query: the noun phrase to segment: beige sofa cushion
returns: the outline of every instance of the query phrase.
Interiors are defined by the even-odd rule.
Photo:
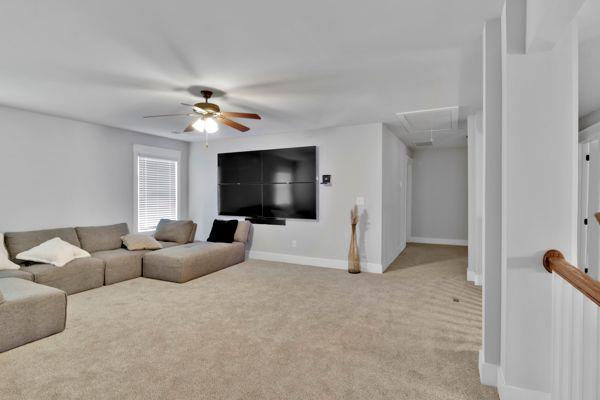
[[[20,268],[24,271],[33,274],[35,282],[60,289],[64,291],[68,294],[72,294],[91,289],[103,286],[104,282],[104,271],[105,265],[104,261],[96,258],[80,258],[74,260],[62,267],[58,267],[48,264],[36,264]]]
[[[119,282],[140,277],[142,276],[142,256],[149,251],[143,250],[132,251],[122,248],[111,250],[103,251],[92,253],[93,257],[103,260],[105,264],[104,277],[104,285],[110,285]]]
[[[118,249],[122,247],[122,242],[121,237],[129,233],[128,227],[126,223],[120,223],[118,224],[102,226],[76,227],[75,229],[80,242],[83,249],[91,253],[99,251]]]
[[[162,247],[162,249],[170,248],[171,247],[179,246],[181,245],[175,242],[159,241]]]
[[[171,248],[148,252],[143,257],[143,277],[181,283],[206,275],[242,262],[245,257],[245,246],[240,242],[228,243],[198,242],[177,246]]]
[[[35,231],[17,232],[9,232],[5,233],[5,244],[11,260],[19,264],[25,263],[16,259],[17,254],[26,251],[47,241],[56,237],[78,247],[81,247],[77,234],[74,228],[58,228],[60,229],[39,230]]]
[[[251,223],[248,221],[238,221],[238,223],[236,231],[234,235],[234,241],[236,242],[247,243],[249,236],[251,227]]]
[[[188,243],[192,243],[196,240],[195,239],[197,228],[197,224],[195,223],[193,223],[193,228],[191,232],[190,237],[188,241]]]
[[[161,241],[175,242],[181,244],[185,244],[189,242],[194,230],[194,222],[189,220],[183,221],[177,221],[166,219],[161,219],[156,229],[154,236],[156,240]]]
[[[121,237],[123,243],[127,249],[131,251],[140,250],[154,250],[161,249],[162,245],[158,241],[152,237],[144,234],[129,234]]]

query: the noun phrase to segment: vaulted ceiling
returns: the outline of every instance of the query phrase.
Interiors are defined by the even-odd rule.
[[[187,110],[178,103],[198,101],[199,88],[215,88],[218,96],[214,100],[225,110],[261,113],[262,121],[247,121],[252,135],[282,133],[298,130],[383,121],[409,142],[413,139],[404,131],[396,113],[426,109],[459,106],[461,120],[471,109],[481,108],[481,34],[484,20],[499,16],[502,0],[410,0],[348,1],[306,0],[200,1],[196,0],[144,1],[139,0],[69,1],[63,0],[34,2],[7,0],[0,4],[0,88],[0,104],[115,127],[186,140],[194,140],[195,135],[173,135],[171,131],[181,131],[190,121],[186,118],[142,119],[143,115],[182,112]],[[240,136],[237,132],[224,127],[216,137]],[[450,144],[466,143],[462,134],[448,140]]]

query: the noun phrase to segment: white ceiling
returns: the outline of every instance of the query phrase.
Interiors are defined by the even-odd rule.
[[[0,5],[0,88],[0,104],[126,129],[187,140],[202,140],[194,135],[172,135],[170,131],[181,130],[189,123],[189,118],[142,119],[144,115],[186,112],[180,101],[193,102],[200,87],[216,88],[221,96],[214,100],[226,111],[256,112],[264,116],[262,121],[240,120],[252,128],[249,134],[270,134],[340,125],[383,122],[402,137],[409,140],[395,113],[460,105],[460,116],[481,107],[481,32],[485,20],[499,15],[502,0],[412,0],[346,1],[306,0],[293,2],[276,0],[231,1],[171,0],[37,1],[3,0]],[[460,134],[443,145],[466,144],[465,133]],[[216,137],[240,136],[237,132],[223,127]]]

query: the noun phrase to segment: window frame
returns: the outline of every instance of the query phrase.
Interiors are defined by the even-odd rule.
[[[133,222],[134,232],[139,233],[152,233],[155,231],[146,231],[140,232],[138,225],[138,211],[139,173],[139,166],[138,159],[140,156],[170,161],[174,161],[177,163],[176,172],[177,176],[176,181],[176,218],[179,218],[181,207],[181,200],[180,191],[182,186],[181,175],[181,156],[182,152],[178,150],[135,144],[134,143],[133,150]]]

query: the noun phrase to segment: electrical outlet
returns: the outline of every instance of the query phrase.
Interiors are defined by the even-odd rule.
[[[296,240],[292,240],[292,243],[291,241],[292,248],[296,248],[297,246],[297,242]]]

